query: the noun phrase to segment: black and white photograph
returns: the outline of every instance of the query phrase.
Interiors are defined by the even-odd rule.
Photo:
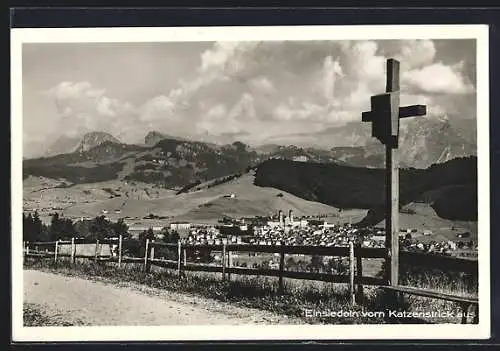
[[[243,27],[13,29],[11,33],[12,77],[12,317],[14,341],[317,339],[441,338],[488,338],[490,333],[489,252],[489,196],[489,192],[488,27],[479,25],[429,26],[331,26]]]

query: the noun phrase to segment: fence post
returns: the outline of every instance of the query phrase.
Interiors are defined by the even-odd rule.
[[[362,262],[362,257],[360,253],[356,257],[356,276],[358,277],[357,294],[357,301],[358,305],[363,303],[364,295],[364,290],[362,282],[363,271]],[[362,247],[359,245],[357,245],[357,249],[358,248]]]
[[[182,256],[181,258],[182,252],[181,242],[179,239],[178,244],[178,268],[177,266],[178,271],[178,275],[180,278],[181,274],[181,262]]]
[[[56,240],[55,245],[54,260],[54,262],[57,262],[58,256],[58,250],[59,240]]]
[[[349,263],[350,267],[349,272],[349,279],[350,277],[349,283],[350,289],[351,303],[355,305],[355,291],[354,286],[355,264],[354,249],[354,245],[352,241],[349,244]]]
[[[479,304],[477,304],[475,310],[475,312],[472,323],[474,324],[478,324],[479,322]]]
[[[155,251],[155,246],[151,245],[150,254],[150,260],[153,260],[154,259]]]
[[[71,264],[74,264],[75,262],[75,254],[76,248],[75,243],[75,239],[73,236],[71,239]]]
[[[283,250],[282,249],[280,253],[279,272],[279,292],[280,294],[283,293],[283,278],[285,259],[285,254]]]
[[[29,252],[29,242],[27,242],[26,245],[26,253],[28,256]]]
[[[222,275],[224,281],[226,278],[226,245],[227,244],[223,243],[222,251],[222,255],[221,260],[222,258]]]
[[[23,254],[27,253],[26,252],[26,241],[23,241]]]
[[[96,239],[95,255],[95,262],[97,262],[98,255],[99,239]]]
[[[118,265],[119,269],[121,267],[122,255],[122,243],[123,237],[121,233],[119,236],[118,253]]]
[[[233,265],[232,256],[232,251],[228,251],[227,253],[228,259],[228,270],[227,275],[229,282],[231,279],[231,274],[230,270]]]
[[[470,307],[468,303],[463,303],[462,305],[461,303],[462,313],[461,324],[467,324],[467,315],[469,308]]]
[[[147,237],[145,244],[144,264],[144,270],[147,274],[149,270],[148,264],[149,248],[149,243],[150,241]]]

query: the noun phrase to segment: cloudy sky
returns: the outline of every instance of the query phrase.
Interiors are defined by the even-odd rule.
[[[23,44],[23,143],[25,156],[34,155],[63,135],[74,136],[93,130],[109,132],[124,142],[142,142],[148,130],[157,130],[170,135],[183,136],[238,134],[240,139],[257,145],[274,136],[319,131],[325,128],[360,120],[362,111],[370,109],[370,96],[385,91],[385,59],[391,56],[401,61],[401,104],[427,104],[429,115],[453,118],[475,118],[476,104],[476,53],[474,40],[430,40],[370,41],[206,42],[130,43]]]

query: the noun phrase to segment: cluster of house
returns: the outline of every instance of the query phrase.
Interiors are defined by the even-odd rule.
[[[328,246],[348,246],[349,241],[353,240],[360,234],[358,229],[353,227],[349,224],[345,225],[331,224],[324,221],[302,218],[295,218],[291,209],[286,216],[281,209],[276,216],[265,219],[260,218],[253,221],[250,217],[233,223],[226,223],[222,226],[195,226],[185,222],[171,223],[171,229],[180,229],[189,230],[183,241],[190,244],[213,244],[217,245],[225,243],[260,245],[295,245]],[[378,247],[377,243],[370,243],[370,247]],[[229,229],[222,233],[221,228]]]
[[[248,243],[243,241],[243,237],[234,235],[226,236],[222,236],[219,230],[213,227],[205,229],[195,229],[191,231],[187,237],[183,239],[183,242],[190,244],[210,245],[233,244],[239,244]]]
[[[335,246],[348,246],[351,241],[357,242],[363,247],[376,248],[385,247],[385,232],[383,228],[357,228],[348,223],[328,223],[323,220],[315,220],[303,218],[295,218],[291,209],[286,216],[281,209],[275,217],[265,219],[261,218],[252,223],[249,218],[230,224],[224,224],[233,228],[228,232],[221,232],[220,226],[196,226],[183,222],[171,224],[171,229],[181,229],[188,230],[188,234],[182,241],[191,244],[211,244],[215,245],[226,244],[275,245]],[[451,255],[456,251],[477,249],[477,244],[472,241],[438,241],[422,242],[412,236],[418,230],[402,228],[400,234],[400,246],[403,250]],[[429,230],[425,230],[419,233],[426,237],[433,233]]]
[[[433,253],[445,255],[453,255],[453,253],[459,250],[477,250],[477,243],[471,240],[466,242],[462,241],[454,241],[450,240],[446,241],[431,241],[427,243],[418,242],[417,240],[402,240],[402,246],[406,251],[422,252]]]
[[[305,226],[299,226],[291,228],[287,230],[279,227],[271,227],[267,226],[259,228],[255,231],[255,236],[250,239],[250,244],[265,245],[294,245],[317,246],[348,246],[350,241],[354,241],[358,236],[359,229],[354,228],[349,225],[343,226],[336,225],[331,227],[326,227],[326,224],[317,227]]]

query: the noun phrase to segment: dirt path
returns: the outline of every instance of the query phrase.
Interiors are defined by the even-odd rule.
[[[228,304],[193,296],[187,296],[158,289],[141,287],[133,284],[126,286],[118,286],[106,283],[33,270],[24,270],[24,302],[40,306],[48,316],[60,317],[78,324],[93,325],[139,325],[143,326],[158,325],[210,325],[217,324],[221,325],[254,324],[288,324],[305,323],[297,319],[289,318],[268,312],[255,309],[239,307]]]

